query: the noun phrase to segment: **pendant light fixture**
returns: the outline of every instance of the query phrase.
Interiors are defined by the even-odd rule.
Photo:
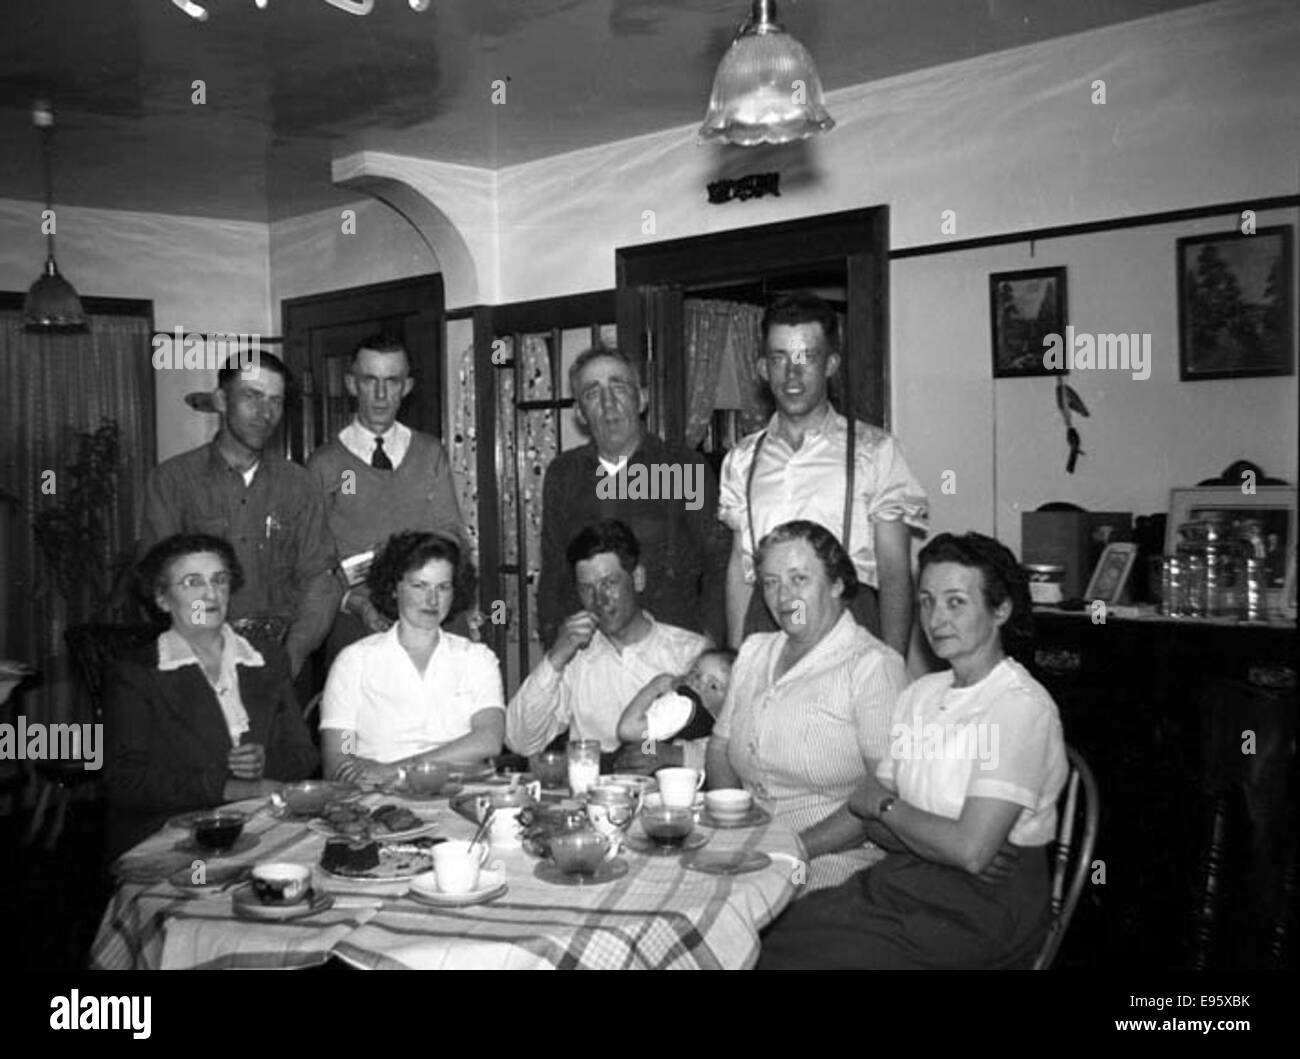
[[[708,112],[700,131],[701,138],[746,146],[787,143],[831,130],[835,123],[826,110],[821,81],[808,51],[776,22],[775,0],[753,0],[750,18],[743,24],[716,71]]]
[[[53,211],[52,184],[52,158],[53,114],[48,104],[38,102],[33,108],[33,123],[39,130],[42,139],[46,212],[42,217],[47,234],[47,257],[43,272],[28,290],[23,311],[25,330],[32,332],[83,332],[88,330],[88,322],[79,296],[71,284],[60,275],[56,264],[54,247],[56,222]]]

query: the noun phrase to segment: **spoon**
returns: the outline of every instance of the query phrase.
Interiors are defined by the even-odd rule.
[[[480,823],[478,828],[470,842],[468,848],[472,850],[475,845],[477,845],[485,833],[491,821],[494,814],[494,809],[490,804],[486,810],[483,818]]]

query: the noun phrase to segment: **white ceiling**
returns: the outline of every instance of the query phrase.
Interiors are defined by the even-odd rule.
[[[403,0],[376,0],[374,13],[358,18],[318,0],[271,0],[262,12],[249,0],[202,0],[211,16],[197,23],[166,0],[43,0],[8,6],[0,49],[0,197],[40,199],[39,149],[30,121],[30,103],[41,96],[54,102],[57,119],[56,203],[258,220],[277,219],[349,200],[330,184],[330,157],[337,151],[366,146],[492,169],[702,119],[714,68],[748,6],[748,0],[437,0],[419,14]],[[811,50],[829,90],[1192,5],[1190,0],[802,0],[778,4],[781,22]],[[505,105],[492,104],[492,83],[507,80]],[[207,103],[193,105],[191,84],[203,79]]]

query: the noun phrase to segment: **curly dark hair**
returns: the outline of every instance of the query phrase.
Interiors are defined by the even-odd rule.
[[[822,564],[828,578],[833,581],[839,580],[842,587],[841,600],[846,603],[853,599],[860,586],[854,565],[836,536],[828,529],[819,523],[808,520],[792,520],[776,527],[762,538],[758,545],[755,557],[755,568],[760,567],[767,550],[773,545],[799,540],[807,541]]]
[[[1026,655],[1033,643],[1033,613],[1027,578],[1019,561],[1012,551],[996,539],[976,532],[968,532],[960,536],[949,533],[940,534],[922,548],[918,557],[918,585],[926,567],[943,562],[950,562],[981,571],[981,592],[986,606],[991,610],[1010,600],[1013,610],[999,631],[1003,650],[1014,657]]]
[[[572,539],[567,547],[566,558],[572,570],[578,563],[607,552],[615,554],[624,570],[630,573],[634,571],[640,560],[640,544],[630,527],[622,521],[607,519],[584,527]]]
[[[151,614],[158,616],[162,614],[155,601],[156,597],[169,587],[171,566],[178,560],[196,554],[215,554],[222,559],[231,578],[231,596],[244,585],[244,573],[233,546],[223,538],[207,534],[176,534],[161,540],[153,545],[137,565],[135,571],[135,592]]]
[[[465,610],[472,604],[476,585],[476,572],[468,559],[463,559],[459,545],[452,539],[431,532],[409,531],[392,535],[371,564],[366,581],[373,606],[389,620],[397,620],[397,585],[407,574],[422,569],[429,561],[437,559],[449,562],[453,571],[453,602],[448,618]]]

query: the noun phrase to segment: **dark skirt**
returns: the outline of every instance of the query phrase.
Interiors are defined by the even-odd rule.
[[[857,593],[847,606],[857,622],[878,638],[882,637],[877,590],[865,584],[860,584]],[[744,620],[743,635],[747,636],[757,633],[779,632],[779,627],[772,617],[764,601],[761,587],[755,583]]]
[[[758,969],[995,969],[1031,967],[1049,926],[1050,875],[1045,847],[1023,848],[1013,876],[991,884],[958,869],[939,865],[908,853],[894,853],[837,887],[811,894],[794,904],[764,935]]]

